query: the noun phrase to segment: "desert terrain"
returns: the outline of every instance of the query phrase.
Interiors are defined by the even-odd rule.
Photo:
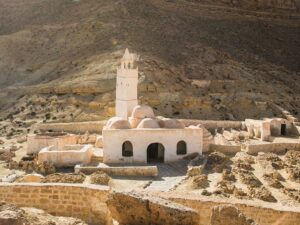
[[[130,224],[124,216],[132,210],[122,206],[122,201],[131,201],[142,209],[147,208],[148,200],[163,211],[158,221],[170,220],[168,204],[172,205],[174,201],[161,204],[151,198],[144,200],[140,195],[151,195],[165,200],[185,198],[235,205],[243,204],[255,207],[268,207],[298,213],[300,205],[300,152],[292,149],[274,153],[268,152],[252,154],[243,151],[233,154],[210,150],[202,155],[189,156],[177,162],[157,165],[159,173],[156,177],[115,176],[100,172],[87,174],[74,172],[74,168],[57,168],[50,163],[37,164],[37,155],[27,155],[27,135],[41,133],[36,125],[61,122],[105,121],[115,114],[115,94],[116,70],[126,47],[138,54],[139,81],[138,90],[140,103],[153,107],[156,115],[181,119],[233,121],[243,121],[247,118],[257,119],[280,117],[285,110],[296,119],[300,119],[300,2],[296,0],[223,1],[187,0],[50,0],[0,0],[0,179],[9,185],[32,183],[40,185],[86,185],[95,189],[103,185],[111,190],[129,195],[113,194],[108,197],[108,207],[114,218],[118,218],[121,224]],[[0,203],[0,219],[5,225],[18,224],[95,224],[77,218],[64,217],[29,207],[18,207],[13,204]],[[211,209],[210,225],[227,225],[231,216],[239,214],[236,208],[222,207]],[[227,129],[207,130],[210,139],[221,138],[227,143],[236,141],[239,145],[260,142],[254,139],[225,140],[228,135],[243,134],[241,130]],[[196,212],[173,206],[180,211],[177,216],[188,224],[198,223]],[[95,144],[95,133],[77,133],[82,143]],[[300,137],[275,137],[272,142],[298,142]],[[232,225],[256,225],[244,215]],[[144,213],[139,211],[143,222],[154,222]],[[255,215],[257,224],[266,224],[261,216]],[[138,193],[136,198],[129,193]]]

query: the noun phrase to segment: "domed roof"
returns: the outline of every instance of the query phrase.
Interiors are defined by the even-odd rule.
[[[174,119],[164,118],[160,120],[159,123],[162,128],[177,129],[184,129],[185,127],[185,126],[181,121]]]
[[[142,120],[137,127],[138,129],[149,128],[160,128],[159,124],[158,124],[157,120],[150,118],[146,118]]]
[[[134,118],[142,119],[145,118],[152,118],[154,117],[154,113],[152,108],[148,106],[144,105],[139,105],[135,106],[132,112],[132,113],[131,117]]]
[[[107,121],[106,126],[107,129],[131,129],[131,127],[128,121],[123,119],[124,118],[117,117],[113,117]]]

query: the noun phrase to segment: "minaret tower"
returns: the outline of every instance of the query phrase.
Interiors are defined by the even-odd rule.
[[[138,103],[137,93],[138,77],[138,68],[134,64],[135,59],[135,55],[130,53],[127,48],[123,57],[121,60],[121,67],[117,71],[116,94],[116,116],[127,120],[130,116],[133,109]]]

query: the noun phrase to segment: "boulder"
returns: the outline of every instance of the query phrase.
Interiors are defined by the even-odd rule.
[[[121,225],[178,225],[194,225],[199,224],[199,215],[194,210],[173,202],[155,196],[151,196],[137,193],[117,192],[112,192],[109,196],[107,203],[109,209],[111,213],[112,218],[116,220]]]

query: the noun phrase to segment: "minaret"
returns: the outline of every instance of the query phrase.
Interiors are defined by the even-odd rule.
[[[135,59],[135,55],[130,53],[127,48],[123,57],[121,60],[121,67],[117,71],[116,94],[116,116],[127,120],[130,116],[133,109],[138,103],[137,95],[138,75],[138,68],[134,64]]]

